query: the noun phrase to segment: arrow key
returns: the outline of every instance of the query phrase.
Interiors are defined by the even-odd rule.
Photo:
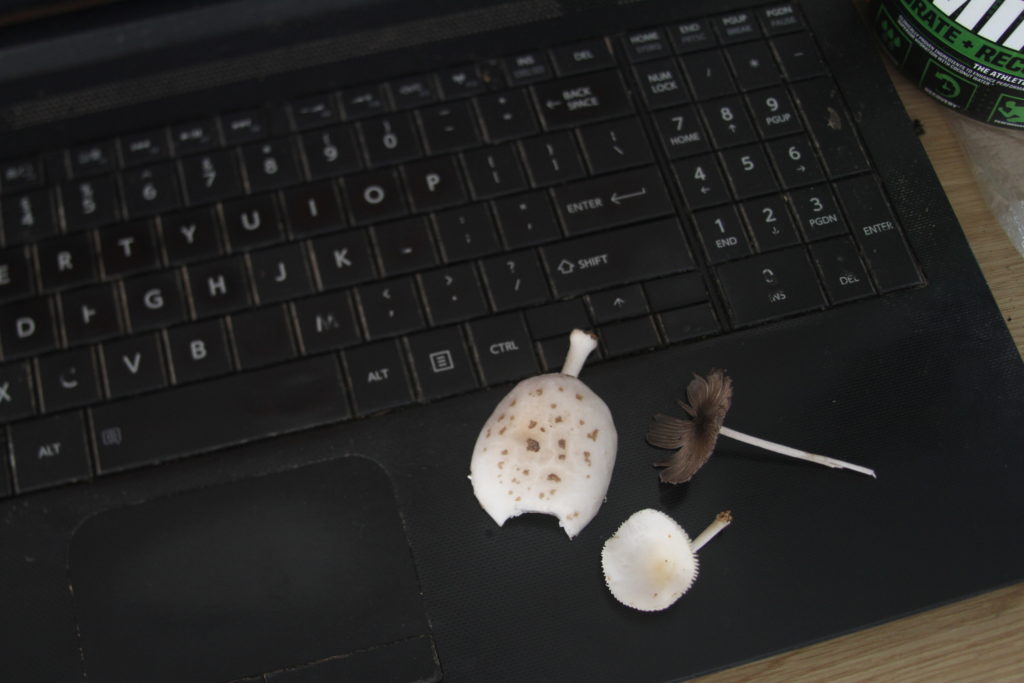
[[[630,286],[589,295],[588,298],[595,322],[599,324],[638,316],[648,312],[648,308],[641,285],[637,284]]]
[[[783,187],[790,188],[816,183],[824,180],[824,175],[815,155],[809,138],[805,135],[797,135],[773,141],[768,144],[768,149],[779,175]]]
[[[16,486],[19,492],[35,490],[89,477],[91,473],[85,436],[85,426],[80,412],[73,412],[33,421],[15,424],[10,427],[11,451],[13,457]]]

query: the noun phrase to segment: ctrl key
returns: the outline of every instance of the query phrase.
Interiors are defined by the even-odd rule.
[[[36,420],[13,424],[10,428],[10,445],[12,454],[15,485],[19,492],[28,492],[90,477],[91,473],[84,421],[81,412],[72,412]]]

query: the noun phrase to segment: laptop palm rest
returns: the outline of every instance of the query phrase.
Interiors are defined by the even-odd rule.
[[[439,680],[440,672],[421,599],[418,579],[389,478],[379,466],[363,458],[342,459],[193,491],[102,512],[83,523],[71,538],[70,579],[79,626],[87,680],[114,683],[253,680],[279,682],[329,680]]]

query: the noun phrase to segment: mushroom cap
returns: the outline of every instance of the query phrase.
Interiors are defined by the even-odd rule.
[[[481,430],[471,460],[470,475],[475,495],[483,508],[500,527],[509,518],[531,512],[554,515],[569,537],[573,538],[593,519],[604,500],[609,486],[617,449],[617,434],[609,409],[602,399],[577,378],[559,372],[537,376],[520,382],[500,402]]]
[[[623,604],[641,611],[658,611],[669,607],[691,587],[698,574],[698,559],[692,549],[689,537],[679,524],[665,513],[651,509],[643,509],[630,516],[605,543],[602,550],[602,567],[607,585],[613,596]]]

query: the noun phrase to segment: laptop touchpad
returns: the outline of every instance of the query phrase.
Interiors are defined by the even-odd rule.
[[[440,674],[414,566],[389,478],[380,467],[362,457],[342,459],[180,494],[104,512],[84,522],[71,539],[70,574],[88,680],[116,683],[202,681],[226,681],[267,674],[267,680],[439,680]]]

